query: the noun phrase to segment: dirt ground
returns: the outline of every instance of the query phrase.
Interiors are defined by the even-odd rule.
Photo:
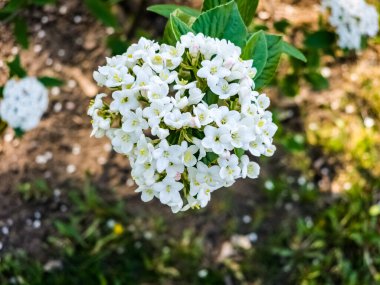
[[[253,211],[255,204],[261,202],[260,190],[254,181],[240,181],[233,190],[223,190],[215,194],[215,199],[229,201],[231,210],[228,214],[218,215],[218,209],[211,204],[210,209],[197,215],[174,217],[165,209],[156,203],[144,204],[134,193],[134,184],[130,177],[127,159],[111,151],[111,147],[107,140],[90,138],[91,126],[86,111],[90,98],[99,91],[92,78],[92,73],[98,66],[103,64],[110,51],[106,50],[104,39],[106,35],[112,33],[112,29],[106,29],[90,15],[79,0],[60,1],[58,7],[47,7],[42,11],[36,8],[24,13],[30,27],[30,49],[21,52],[21,60],[30,75],[40,75],[54,76],[65,80],[65,85],[60,88],[53,88],[50,92],[50,105],[39,127],[26,134],[21,140],[14,137],[12,131],[8,131],[0,145],[0,225],[9,225],[12,230],[8,236],[1,235],[0,240],[5,250],[23,249],[33,256],[43,257],[44,241],[53,229],[52,222],[57,217],[64,216],[70,207],[66,195],[67,191],[80,188],[88,176],[99,189],[106,199],[111,199],[114,192],[109,191],[114,188],[117,196],[126,197],[129,211],[141,215],[160,214],[181,224],[192,225],[207,234],[211,254],[217,254],[217,246],[220,242],[217,225],[226,221],[230,215],[242,216]],[[270,94],[276,104],[282,105],[284,109],[297,110],[288,122],[297,128],[302,126],[301,115],[306,113],[305,120],[320,120],[315,114],[307,113],[311,109],[320,109],[321,105],[331,104],[346,94],[341,88],[343,81],[352,83],[345,88],[357,88],[353,75],[368,71],[367,66],[380,65],[380,50],[368,50],[361,58],[359,64],[346,63],[338,67],[330,66],[330,76],[331,88],[323,93],[315,93],[306,87],[297,99],[278,100],[278,90],[270,90]],[[268,1],[260,7],[258,15],[262,20],[286,18],[290,21],[300,25],[317,21],[318,9],[314,1],[289,1]],[[18,185],[36,180],[45,179],[53,194],[44,201],[26,203],[17,191]],[[7,77],[7,70],[5,62],[18,52],[8,25],[1,25],[0,30],[0,85],[4,84]],[[138,26],[155,36],[162,32],[164,20],[152,14],[142,14]],[[124,1],[129,3],[118,13],[128,27],[133,27],[133,15],[139,12],[138,1]],[[285,171],[288,162],[280,150],[272,159],[274,169],[264,169],[263,173],[270,171]],[[326,190],[331,189],[331,173],[325,177],[318,177],[316,183],[324,181]],[[199,7],[201,0],[191,2],[193,6]],[[313,166],[329,165],[327,160]],[[309,110],[299,111],[303,105],[308,105]],[[146,5],[163,1],[143,1]],[[283,213],[284,209],[278,209],[278,214]],[[270,224],[267,229],[267,234],[271,231]],[[180,225],[173,230],[181,230]]]

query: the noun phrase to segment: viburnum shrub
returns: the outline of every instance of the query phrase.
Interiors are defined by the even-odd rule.
[[[21,136],[25,132],[35,128],[39,123],[48,106],[48,92],[47,87],[58,86],[62,84],[62,81],[51,77],[39,77],[39,78],[28,76],[26,71],[21,66],[19,56],[16,56],[14,60],[8,63],[10,78],[6,83],[4,87],[0,87],[0,136],[8,126],[12,127],[14,129],[17,136]]]
[[[100,86],[105,86],[111,90],[111,94],[99,93],[91,103],[88,113],[92,118],[93,135],[97,137],[108,136],[115,151],[128,156],[132,169],[132,176],[138,186],[143,201],[149,201],[156,197],[174,212],[207,206],[212,192],[224,186],[230,186],[239,178],[257,178],[261,167],[251,158],[273,155],[275,148],[272,138],[278,128],[272,121],[272,113],[267,110],[271,100],[259,91],[272,79],[283,51],[304,61],[303,54],[282,40],[281,36],[265,34],[262,30],[249,35],[245,23],[250,23],[258,1],[231,1],[225,4],[215,0],[211,1],[206,0],[202,12],[185,7],[170,5],[150,6],[150,10],[170,18],[165,30],[163,44],[143,38],[128,48],[124,54],[107,59],[107,64],[94,72],[94,78]]]
[[[375,7],[365,2],[365,0],[322,0],[322,6],[324,10],[330,10],[329,23],[335,28],[339,38],[338,43],[339,47],[343,48],[359,50],[362,46],[362,39],[365,37],[375,37],[379,30],[379,17]]]

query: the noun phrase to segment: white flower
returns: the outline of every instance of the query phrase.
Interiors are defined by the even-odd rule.
[[[141,192],[141,200],[144,202],[148,202],[152,200],[155,196],[155,191],[153,186],[141,186],[135,191],[137,192]]]
[[[134,112],[130,111],[126,111],[123,115],[123,119],[122,128],[124,132],[134,132],[141,133],[143,129],[144,130],[148,128],[148,125],[147,121],[143,118],[142,114],[142,110],[143,109],[139,108]]]
[[[205,94],[198,88],[193,88],[189,90],[189,92],[188,103],[194,105],[200,103],[203,98]]]
[[[225,127],[231,129],[231,128],[236,126],[238,123],[240,119],[240,114],[236,111],[231,111],[225,106],[221,106],[223,107],[212,109],[214,120],[218,127]]]
[[[218,95],[220,99],[227,99],[235,95],[239,92],[239,84],[237,83],[230,83],[227,81],[223,79],[219,79],[219,80],[215,85],[211,85],[210,87],[212,92]]]
[[[168,169],[170,163],[175,164],[180,164],[181,162],[181,151],[180,146],[176,145],[169,145],[167,141],[168,140],[163,139],[159,144],[157,148],[153,151],[153,156],[157,161],[157,171],[160,173]]]
[[[151,161],[152,159],[152,154],[154,150],[154,148],[152,144],[148,142],[144,135],[141,135],[137,143],[135,150],[136,159],[136,163],[144,163],[147,161]]]
[[[213,122],[213,118],[210,114],[210,110],[209,110],[207,105],[205,104],[199,104],[193,108],[193,112],[197,121],[198,124],[196,124],[198,127],[207,125]]]
[[[116,91],[112,93],[112,97],[114,100],[110,105],[110,110],[113,111],[118,111],[123,114],[130,110],[134,110],[140,106],[140,104],[138,100],[137,99],[138,94],[133,90],[128,90],[123,89],[125,90]]]
[[[253,179],[257,178],[260,172],[260,166],[255,162],[249,161],[249,160],[248,156],[244,155],[241,158],[241,166],[240,164],[241,170],[241,174],[242,178],[244,178],[248,177],[252,179]]]
[[[209,85],[211,86],[216,85],[219,81],[219,80],[224,78],[230,75],[231,71],[223,66],[223,59],[220,57],[215,57],[215,58],[210,61],[211,60],[205,60],[201,62],[202,68],[198,69],[197,75],[202,78],[206,78]]]
[[[197,165],[198,172],[196,175],[196,179],[202,183],[204,183],[211,186],[216,186],[220,185],[221,181],[221,179],[219,175],[220,169],[220,167],[215,165],[210,167],[209,167],[202,162],[198,162]]]
[[[177,202],[180,200],[182,200],[180,195],[179,192],[183,188],[183,184],[175,181],[173,178],[167,177],[160,182],[159,182],[155,185],[155,189],[159,192],[159,198],[162,204],[167,204],[170,202]]]
[[[125,132],[121,129],[118,129],[114,131],[112,141],[112,145],[119,150],[117,151],[124,154],[130,154],[133,149],[134,145],[136,144],[138,140],[138,136],[133,132]]]
[[[240,174],[241,170],[239,166],[239,161],[238,157],[234,154],[228,159],[224,159],[220,158],[218,159],[218,163],[220,167],[220,171],[219,173],[221,178],[227,181],[234,181],[234,179],[238,178]]]
[[[221,139],[223,135],[228,134],[228,129],[223,127],[219,128],[217,128],[207,125],[204,130],[205,136],[206,137],[202,140],[202,144],[205,148],[210,149],[215,153],[218,154],[222,154],[225,149],[225,145],[222,141]]]
[[[199,150],[199,148],[197,146],[193,145],[188,146],[188,144],[185,140],[181,145],[184,150],[182,161],[185,166],[188,167],[194,166],[197,162],[197,159],[194,154],[198,152]]]

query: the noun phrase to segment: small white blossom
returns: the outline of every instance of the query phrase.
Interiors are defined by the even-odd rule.
[[[17,81],[12,79],[8,81],[4,87],[3,94],[3,98],[0,102],[0,118],[5,121],[13,128],[19,128],[24,131],[28,131],[36,127],[40,121],[42,116],[48,107],[48,93],[45,87],[34,77],[27,77]],[[95,107],[88,111],[96,114]],[[99,105],[100,98],[95,102]]]

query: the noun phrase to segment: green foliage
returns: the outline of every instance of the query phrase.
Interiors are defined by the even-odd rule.
[[[306,62],[307,62],[307,60],[303,53],[297,49],[293,46],[286,42],[282,42],[282,52],[301,61]]]
[[[147,8],[147,10],[158,14],[167,18],[176,10],[178,9],[187,14],[194,17],[198,17],[201,13],[199,11],[186,6],[182,6],[173,4],[163,4],[159,5],[153,5]]]
[[[118,23],[116,16],[112,13],[111,8],[111,4],[101,0],[85,0],[84,2],[87,7],[92,14],[104,24],[104,25],[113,27],[117,27]]]
[[[53,193],[47,184],[45,180],[39,179],[37,179],[36,181],[19,184],[17,189],[23,199],[27,201],[30,200],[45,200],[49,198],[53,195]]]
[[[16,76],[20,78],[27,76],[27,74],[25,70],[21,65],[20,58],[18,54],[14,59],[13,61],[7,63],[9,69],[10,77]]]
[[[247,35],[247,31],[244,22],[240,15],[237,5],[234,1],[231,1],[226,4],[210,9],[203,13],[197,18],[192,27],[193,30],[198,33],[202,33],[207,36],[214,37],[222,39],[227,39],[229,40],[238,46],[243,47],[245,43]]]
[[[268,54],[268,49],[265,34],[263,31],[258,31],[251,36],[246,45],[243,51],[242,58],[246,60],[250,59],[254,59],[253,65],[257,70],[257,72],[256,77],[259,77],[264,69],[266,64],[267,64]]]
[[[335,33],[330,32],[326,30],[320,30],[310,34],[305,38],[305,42],[304,43],[306,47],[310,48],[323,49],[327,49],[329,48],[335,43],[336,37]]]
[[[39,77],[38,80],[46,87],[62,86],[64,83],[64,81],[60,79],[52,77],[48,77],[47,76],[43,77]]]
[[[14,21],[14,33],[17,41],[23,48],[27,49],[29,45],[28,40],[27,29],[27,25],[26,20],[20,17],[17,17]]]
[[[247,26],[249,26],[250,25],[255,14],[256,10],[258,6],[259,0],[235,0],[237,3],[239,10],[244,21]]]
[[[251,23],[254,15],[256,11],[258,4],[259,0],[235,0],[242,18],[247,26]],[[230,2],[230,0],[205,0],[203,4],[202,11],[207,11],[215,8],[222,5],[226,4]]]
[[[183,35],[193,31],[189,26],[173,14],[171,14],[169,18],[169,20],[165,28],[164,35],[164,39],[168,44],[175,45],[179,40],[182,34]]]
[[[273,78],[277,69],[280,59],[282,51],[282,40],[281,36],[268,34],[264,37],[266,37],[268,52],[268,59],[266,64],[261,74],[255,80],[255,84],[257,89],[261,89],[269,84]]]
[[[128,47],[128,43],[125,38],[120,36],[121,35],[111,35],[107,37],[107,47],[111,50],[112,54],[112,55],[116,55],[124,53],[127,49]]]

